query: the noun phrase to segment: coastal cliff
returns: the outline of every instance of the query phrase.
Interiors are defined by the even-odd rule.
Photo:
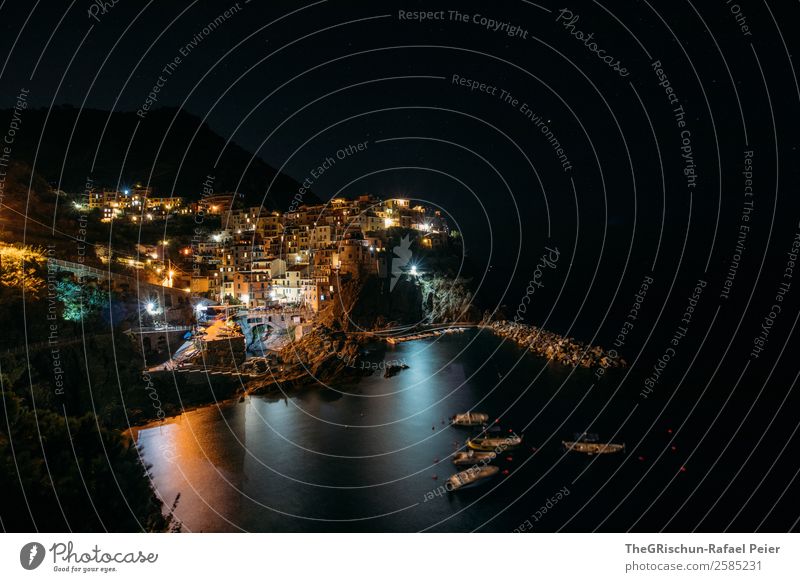
[[[441,323],[470,322],[474,323],[480,321],[480,313],[474,302],[474,295],[471,286],[471,280],[463,277],[453,277],[437,274],[431,274],[419,277],[419,284],[423,309],[427,322],[434,324]]]
[[[381,342],[371,333],[388,330],[398,326],[431,325],[459,322],[478,322],[479,316],[467,279],[431,274],[402,280],[390,291],[386,280],[375,277],[356,277],[339,283],[337,297],[318,314],[314,327],[299,339],[294,339],[262,365],[258,371],[267,371],[264,376],[247,383],[247,392],[253,394],[280,392],[315,383],[347,382],[372,373],[375,368],[363,359],[368,342]],[[372,352],[380,351],[380,347],[372,346]]]

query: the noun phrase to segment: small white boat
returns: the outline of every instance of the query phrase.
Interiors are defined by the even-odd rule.
[[[489,451],[500,452],[514,449],[521,445],[522,441],[522,437],[517,435],[512,435],[505,437],[475,437],[467,440],[466,444],[470,449],[478,451]]]
[[[485,452],[470,450],[468,451],[462,451],[456,452],[453,456],[453,463],[456,465],[475,465],[481,463],[488,464],[497,457],[496,452]]]
[[[499,468],[495,466],[489,465],[481,467],[475,466],[461,472],[455,474],[450,477],[447,482],[450,491],[453,491],[477,485],[494,476],[499,472]]]
[[[601,454],[611,454],[621,452],[625,450],[625,444],[609,443],[604,443],[598,442],[598,437],[594,434],[584,433],[580,435],[576,435],[575,441],[562,441],[562,444],[567,451],[572,451],[584,453],[588,455]]]
[[[457,414],[453,417],[452,425],[461,426],[480,426],[488,422],[489,418],[489,415],[485,413],[468,412]]]

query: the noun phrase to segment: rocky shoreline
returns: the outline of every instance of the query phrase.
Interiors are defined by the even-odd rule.
[[[216,402],[234,402],[248,395],[283,397],[320,384],[357,382],[360,377],[371,375],[378,370],[382,370],[384,378],[390,378],[408,367],[405,362],[392,360],[382,367],[367,360],[370,354],[382,361],[383,355],[366,349],[366,340],[320,324],[301,339],[292,342],[283,349],[264,358],[252,358],[236,367],[242,376],[237,376],[232,369],[229,377],[217,376],[217,381],[226,379],[224,391],[217,383],[212,394],[199,393],[201,388],[207,385],[208,380],[205,370],[196,370],[196,382],[182,385],[183,404],[189,404],[185,410],[180,408],[168,397],[162,404],[167,417],[180,414],[190,409]],[[479,326],[503,338],[510,340],[536,355],[566,366],[589,368],[622,368],[628,364],[613,350],[605,350],[598,346],[589,346],[572,338],[562,336],[534,326],[508,321],[496,321]],[[147,426],[158,419],[149,417],[148,410],[130,410],[134,425]],[[174,382],[173,372],[164,372],[166,382],[160,383],[159,390],[163,391]],[[422,334],[408,339],[418,339],[429,336]],[[198,393],[191,397],[193,385]],[[192,374],[178,374],[187,379]],[[464,328],[453,328],[460,332]]]
[[[446,328],[419,332],[415,334],[405,336],[393,337],[387,337],[385,341],[391,345],[433,337],[437,337],[443,335],[457,333],[461,333],[469,329],[465,327],[452,327],[450,328]]]
[[[246,383],[245,392],[252,395],[283,393],[318,383],[342,382],[353,381],[372,372],[359,365],[361,360],[362,342],[340,331],[336,331],[323,325],[318,325],[301,339],[292,342],[275,355],[261,378],[254,378]]]
[[[613,368],[627,366],[626,362],[617,355],[615,351],[607,351],[598,346],[588,346],[572,338],[564,337],[532,325],[523,324],[510,321],[496,321],[484,326],[498,336],[511,340],[535,354],[566,366],[591,368],[592,367]]]

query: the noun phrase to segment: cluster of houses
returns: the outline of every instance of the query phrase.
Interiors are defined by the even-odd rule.
[[[99,209],[102,222],[108,222],[122,218],[127,218],[133,222],[144,220],[152,220],[175,214],[189,214],[192,209],[186,205],[183,198],[175,196],[167,197],[153,196],[152,188],[138,183],[131,187],[120,190],[103,189],[93,190],[84,194],[81,200],[75,202],[76,207],[81,208],[85,205],[86,209],[91,210]]]
[[[324,303],[334,298],[337,281],[360,275],[392,276],[392,259],[397,260],[389,243],[389,234],[410,233],[415,249],[435,249],[449,244],[450,232],[446,220],[439,211],[404,198],[380,199],[367,194],[354,199],[334,198],[323,204],[301,205],[282,213],[259,207],[243,207],[241,194],[228,193],[204,195],[199,201],[187,203],[182,197],[155,197],[151,188],[138,184],[119,190],[90,190],[73,203],[82,211],[99,209],[103,221],[129,220],[133,222],[155,220],[177,215],[187,215],[197,227],[189,245],[178,249],[168,247],[172,242],[165,240],[148,245],[139,244],[135,255],[119,255],[113,260],[128,268],[147,270],[151,282],[205,297],[218,304],[236,304],[250,308],[288,305],[318,311]],[[206,217],[214,215],[221,227],[208,233]],[[112,259],[107,252],[97,252],[101,262],[108,263]],[[413,265],[402,265],[403,269],[414,273]]]
[[[316,312],[335,296],[337,280],[366,275],[391,276],[393,249],[388,247],[390,229],[409,229],[418,248],[434,249],[448,244],[449,232],[446,220],[440,212],[421,205],[412,205],[409,199],[398,198],[383,200],[370,196],[362,196],[356,199],[335,198],[324,204],[300,206],[283,213],[252,207],[232,209],[229,199],[204,199],[198,209],[201,213],[221,214],[221,230],[195,236],[190,249],[186,249],[182,272],[192,274],[188,287],[193,294],[205,296],[221,304],[240,304],[249,308],[274,306],[280,304],[304,307]]]

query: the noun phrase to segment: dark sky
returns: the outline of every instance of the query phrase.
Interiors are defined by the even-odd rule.
[[[797,205],[787,194],[796,185],[797,105],[800,97],[787,54],[800,9],[782,3],[733,5],[722,2],[632,2],[620,8],[610,3],[579,2],[567,6],[517,1],[455,3],[467,22],[451,15],[452,5],[430,2],[133,2],[122,0],[103,13],[96,4],[83,0],[69,4],[5,1],[0,9],[3,53],[9,55],[2,71],[2,106],[11,106],[19,88],[30,89],[30,105],[48,107],[53,103],[108,110],[140,110],[162,75],[156,106],[181,106],[207,121],[211,127],[302,182],[324,160],[348,145],[367,142],[366,150],[337,160],[312,186],[323,199],[336,193],[414,196],[441,207],[463,231],[468,253],[489,287],[503,291],[512,279],[505,302],[516,305],[546,245],[559,246],[563,261],[542,305],[547,312],[562,290],[577,301],[588,298],[581,315],[593,329],[620,292],[627,298],[647,271],[691,283],[704,273],[720,285],[734,244],[741,207],[743,151],[754,149],[759,196],[747,268],[757,273],[762,255],[781,264],[780,252],[764,252],[775,231],[791,235]],[[686,116],[681,129],[652,63],[659,60]],[[547,125],[562,146],[571,168],[566,172],[541,128],[525,116],[523,104]],[[439,19],[422,22],[401,18],[400,11],[442,11]],[[497,88],[493,95],[453,83],[453,74]],[[681,130],[690,131],[691,159],[683,158]],[[574,300],[557,320],[568,326],[577,312]],[[687,163],[697,175],[695,187],[687,184]],[[162,70],[178,56],[181,60],[169,75]],[[481,17],[498,22],[499,30],[488,29]],[[500,91],[512,93],[516,103],[503,102]],[[230,10],[213,30],[205,27]]]

